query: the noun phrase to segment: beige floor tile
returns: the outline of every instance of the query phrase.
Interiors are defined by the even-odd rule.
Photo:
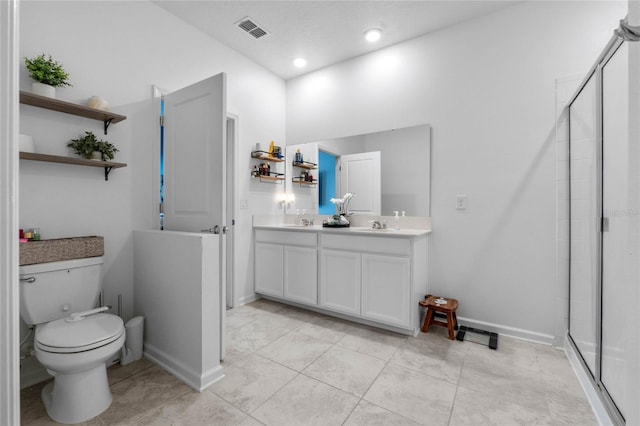
[[[329,317],[324,317],[313,323],[307,323],[295,331],[331,343],[336,343],[341,339],[349,332],[359,328],[350,323],[338,319],[334,319]]]
[[[290,332],[271,343],[258,351],[258,354],[297,371],[302,371],[310,364],[331,347],[331,344],[296,332]]]
[[[546,401],[546,386],[542,375],[533,369],[525,369],[506,363],[501,364],[494,360],[477,359],[467,356],[463,366],[461,376],[458,384],[463,387],[480,392],[485,392],[497,398],[507,400],[517,404],[540,410],[544,412],[548,409]],[[486,349],[494,353],[498,352]]]
[[[390,361],[391,363],[456,384],[458,382],[464,361],[465,353],[461,348],[465,342],[449,341],[445,342],[441,341],[428,341],[409,338],[406,343],[399,348]]]
[[[204,426],[209,425],[214,426],[231,426],[238,425],[248,416],[241,411],[211,392],[201,392],[203,393],[192,392],[173,400],[154,410],[147,415],[138,419],[134,423],[126,422],[128,424],[139,426],[145,425],[168,426],[190,426],[195,425]]]
[[[305,374],[361,398],[385,366],[385,362],[377,358],[341,347],[334,346],[326,352],[304,370]]]
[[[242,309],[236,308],[232,308],[234,309],[227,310],[226,313],[225,323],[227,331],[235,329],[243,326],[255,321],[257,317],[257,313],[253,310]]]
[[[141,417],[160,406],[172,400],[188,393],[195,392],[176,378],[157,366],[153,366],[127,379],[114,384],[111,388],[114,397],[110,408],[99,416],[107,424],[117,424],[121,422],[131,421],[137,417]]]
[[[297,375],[298,373],[275,362],[254,354],[251,354],[225,368],[225,377],[210,387],[209,390],[245,412],[250,413],[263,403]]]
[[[499,336],[497,350],[490,349],[486,346],[469,342],[463,342],[467,344],[467,357],[476,361],[481,361],[489,365],[502,366],[534,371],[539,373],[542,372],[539,366],[535,349],[538,344],[504,336]]]
[[[456,386],[448,382],[415,372],[408,369],[388,364],[365,395],[364,399],[390,411],[420,423],[427,421],[433,425],[447,425],[456,390]]]
[[[250,416],[248,416],[237,426],[262,426],[265,425],[254,418]]]
[[[47,417],[46,410],[41,398],[42,388],[52,380],[48,380],[43,382],[21,390],[20,398],[21,420],[22,424],[26,424],[42,417]]]
[[[62,424],[54,421],[46,415],[28,423],[29,426],[58,426]],[[88,421],[74,424],[74,426],[107,426],[98,416],[94,418],[89,420]]]
[[[344,424],[344,426],[415,426],[420,424],[411,420],[389,411],[376,405],[363,400],[361,400]]]
[[[229,359],[244,354],[254,352],[270,343],[289,332],[288,329],[275,326],[269,325],[256,321],[227,332],[226,349],[225,359]]]
[[[341,425],[358,402],[358,398],[332,387],[303,375],[299,375],[260,407],[252,413],[252,417],[269,426]]]
[[[374,356],[383,360],[388,361],[393,356],[396,351],[406,340],[406,336],[394,333],[362,326],[361,328],[355,328],[342,338],[336,344],[343,347]]]
[[[118,365],[111,366],[107,369],[108,381],[110,386],[120,381],[130,377],[155,365],[150,361],[143,357],[143,358],[130,364],[124,366]]]
[[[458,387],[450,422],[449,426],[466,425],[474,426],[479,425],[494,425],[498,426],[507,425],[549,425],[554,423],[548,412],[537,410],[507,401],[501,398],[495,396],[489,392],[479,392]]]

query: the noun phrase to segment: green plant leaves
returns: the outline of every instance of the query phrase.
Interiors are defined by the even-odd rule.
[[[25,65],[31,78],[36,81],[45,84],[56,87],[72,86],[68,81],[69,75],[64,69],[62,65],[54,60],[50,54],[47,59],[44,53],[31,59],[25,57]]]
[[[93,151],[97,151],[101,152],[103,160],[112,160],[117,152],[119,151],[114,145],[106,141],[100,140],[90,131],[86,131],[83,137],[77,139],[73,139],[66,145],[72,148],[76,154],[84,158],[91,159]]]

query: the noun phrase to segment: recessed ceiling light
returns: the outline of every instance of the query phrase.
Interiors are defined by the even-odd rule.
[[[294,66],[298,68],[302,68],[306,66],[307,65],[307,61],[303,58],[296,58],[293,62]]]
[[[369,42],[375,42],[379,40],[381,38],[382,30],[377,28],[371,28],[373,29],[369,29],[363,34],[365,35],[365,39]]]

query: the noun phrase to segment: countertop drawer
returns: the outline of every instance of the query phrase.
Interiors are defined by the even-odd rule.
[[[379,237],[367,235],[368,236],[357,236],[352,233],[348,235],[332,234],[321,234],[321,247],[342,250],[352,250],[356,251],[380,253],[411,256],[411,240],[407,238],[401,238]]]
[[[255,229],[255,241],[289,245],[308,246],[317,247],[317,233],[313,232],[292,231],[284,230],[275,230]]]

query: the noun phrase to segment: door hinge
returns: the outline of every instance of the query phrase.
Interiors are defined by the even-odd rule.
[[[602,217],[601,220],[601,232],[608,232],[609,230],[609,218],[605,217]]]
[[[160,116],[159,119],[159,123],[161,127],[164,127],[165,125],[165,116]]]

